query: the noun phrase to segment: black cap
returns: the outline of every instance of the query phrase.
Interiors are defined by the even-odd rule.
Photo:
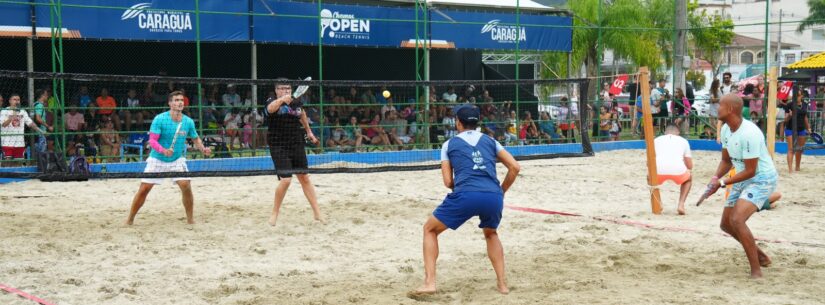
[[[455,112],[458,119],[460,121],[463,123],[475,123],[479,122],[480,112],[479,108],[474,105],[470,104],[462,104],[455,108]]]

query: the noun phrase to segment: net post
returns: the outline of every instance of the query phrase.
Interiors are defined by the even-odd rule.
[[[650,103],[649,72],[648,67],[642,67],[639,69],[642,98],[644,137],[646,146],[646,150],[648,173],[648,183],[651,189],[650,196],[652,212],[658,215],[662,213],[661,199],[659,189],[655,187],[658,185],[658,178],[656,164],[656,159],[654,143],[654,133],[652,123],[652,116]]]
[[[775,152],[776,130],[776,99],[778,87],[777,74],[778,67],[771,67],[769,71],[768,78],[769,83],[768,88],[769,88],[768,95],[768,113],[766,130],[767,136],[767,143],[769,154],[774,160],[776,159]]]

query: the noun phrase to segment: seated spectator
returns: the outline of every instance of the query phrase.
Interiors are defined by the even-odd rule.
[[[361,96],[361,103],[367,105],[373,105],[377,104],[377,100],[375,95],[373,93],[371,88],[367,88]]]
[[[229,137],[228,148],[235,149],[235,140],[239,138],[240,132],[239,130],[242,123],[242,118],[239,108],[232,108],[226,115],[224,119],[225,132],[227,137]]]
[[[385,114],[385,115],[390,112],[393,111],[393,112],[398,110],[394,105],[392,98],[391,97],[387,99],[384,100],[386,101],[384,105],[381,107],[380,112],[381,113]],[[385,117],[381,119],[386,119],[386,117]]]
[[[98,109],[97,112],[102,118],[107,118],[113,121],[114,127],[119,130],[120,128],[120,120],[116,112],[116,107],[117,103],[113,97],[109,95],[108,89],[104,88],[100,91],[100,96],[96,99],[95,103]]]
[[[381,126],[381,119],[379,114],[374,114],[373,119],[369,122],[369,126],[366,130],[366,136],[369,140],[372,145],[390,145],[390,141],[388,135],[383,126]]]
[[[370,142],[372,139],[363,134],[361,126],[359,124],[358,120],[355,116],[351,116],[349,123],[345,128],[345,132],[348,139],[353,140],[356,150],[360,151],[360,146],[361,148],[363,142],[371,143]]]
[[[495,120],[495,115],[493,114],[482,115],[482,121],[481,128],[483,133],[495,139],[496,138],[496,134],[497,128]]]
[[[265,143],[265,137],[263,137],[262,128],[259,127],[263,125],[263,117],[255,108],[251,108],[244,114],[243,119],[244,128],[243,135],[243,146],[247,148],[257,148],[261,143]]]
[[[703,127],[703,131],[700,135],[700,139],[716,140],[716,136],[715,134],[709,125],[704,125]]]
[[[233,108],[241,106],[241,99],[240,95],[236,92],[236,88],[234,84],[228,84],[226,87],[226,92],[221,96],[222,108],[220,109],[220,113],[219,117],[223,118],[230,114],[232,109]]]
[[[100,136],[100,151],[104,162],[109,162],[119,155],[120,147],[121,143],[119,134],[114,128],[114,124],[112,118],[103,119],[103,127],[99,130]]]
[[[70,156],[75,154],[75,144],[84,142],[85,137],[83,133],[85,129],[85,121],[83,113],[78,112],[79,105],[77,100],[73,99],[72,103],[68,107],[68,112],[64,114],[63,120],[65,124],[66,131],[71,133],[67,137],[67,152]]]
[[[519,138],[521,143],[526,144],[532,143],[539,138],[538,130],[535,124],[529,111],[525,111],[522,122],[519,132]]]
[[[456,93],[455,92],[455,88],[451,86],[450,86],[447,91],[448,92],[443,93],[442,97],[442,101],[449,104],[455,104],[457,101],[458,97]]]
[[[540,137],[544,139],[549,143],[555,143],[563,137],[557,133],[557,126],[551,118],[547,112],[540,112],[539,133]]]
[[[88,87],[84,85],[80,85],[78,91],[73,98],[76,98],[79,103],[80,107],[88,107],[89,104],[93,102],[92,98],[89,94]]]
[[[148,113],[140,108],[142,105],[140,98],[137,97],[136,89],[129,89],[127,93],[127,97],[123,101],[120,106],[121,107],[120,114],[126,126],[126,130],[132,131],[132,119],[134,118],[135,123],[138,127],[138,129],[144,129],[143,126],[144,117],[148,117]]]
[[[337,150],[344,150],[349,147],[354,145],[354,141],[348,137],[345,130],[340,124],[336,124],[332,132],[331,137],[327,141],[327,146],[333,148]]]

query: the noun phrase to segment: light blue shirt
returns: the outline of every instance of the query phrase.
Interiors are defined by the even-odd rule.
[[[149,132],[160,135],[159,143],[162,147],[167,149],[171,146],[179,123],[182,124],[175,141],[174,152],[172,156],[168,157],[154,150],[151,151],[150,156],[164,162],[172,162],[184,156],[186,152],[186,138],[197,138],[198,136],[195,126],[194,121],[186,115],[182,115],[182,122],[175,122],[168,111],[157,115],[153,120]]]
[[[772,159],[767,149],[765,138],[760,129],[755,124],[748,120],[743,120],[741,125],[736,131],[732,133],[728,124],[723,124],[721,131],[721,140],[723,149],[726,149],[737,172],[745,171],[745,165],[744,160],[758,158],[758,166],[756,171],[756,175],[765,174],[775,174],[776,172]]]

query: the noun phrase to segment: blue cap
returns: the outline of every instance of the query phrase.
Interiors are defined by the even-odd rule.
[[[456,115],[459,121],[463,123],[477,123],[480,119],[480,109],[474,105],[470,104],[462,104],[454,109]]]

